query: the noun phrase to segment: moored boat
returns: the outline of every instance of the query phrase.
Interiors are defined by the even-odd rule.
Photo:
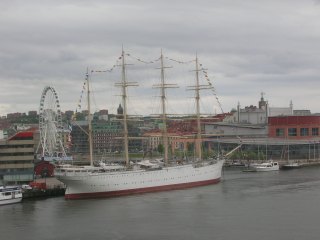
[[[236,160],[225,164],[226,167],[245,167],[246,165],[246,164],[239,160]]]
[[[302,165],[296,162],[290,162],[292,163],[285,164],[281,166],[281,169],[285,170],[296,169],[297,169],[302,167]]]
[[[270,161],[268,162],[263,163],[259,164],[256,164],[251,167],[252,169],[253,170],[258,172],[273,171],[277,171],[281,168],[279,168],[279,164],[278,162]]]
[[[221,171],[224,160],[222,158],[221,160],[196,164],[175,165],[164,167],[144,164],[140,166],[136,165],[132,166],[132,169],[120,170],[113,170],[103,171],[102,169],[94,171],[84,169],[80,170],[79,168],[60,169],[56,174],[59,180],[65,183],[67,187],[65,195],[65,199],[75,199],[88,198],[107,197],[150,192],[170,190],[187,188],[212,184],[220,182],[221,176]]]
[[[279,167],[283,170],[288,170],[301,168],[302,166],[301,164],[295,161],[290,159],[290,144],[289,143],[286,147],[284,156],[285,155],[287,155],[287,163],[280,166],[282,167]]]
[[[22,191],[20,187],[16,186],[0,186],[0,205],[10,204],[17,203],[22,201]]]

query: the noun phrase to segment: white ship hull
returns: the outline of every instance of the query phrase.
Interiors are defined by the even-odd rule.
[[[74,171],[62,172],[56,172],[56,175],[60,181],[66,184],[67,187],[65,195],[65,199],[72,199],[93,198],[118,196],[141,193],[160,191],[180,189],[206,185],[218,183],[221,178],[222,167],[224,162],[225,161],[221,160],[215,163],[206,163],[201,166],[197,166],[190,164],[180,165],[169,167],[165,167],[161,169],[147,170],[132,170],[126,171],[122,170],[94,173]]]

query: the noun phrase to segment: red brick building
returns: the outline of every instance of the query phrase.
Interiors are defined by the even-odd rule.
[[[320,120],[320,116],[278,116],[274,117],[268,117],[268,134],[270,138],[276,138],[297,139],[309,139],[318,138],[319,136]]]

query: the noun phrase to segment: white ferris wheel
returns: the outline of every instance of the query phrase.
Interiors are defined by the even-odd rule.
[[[41,144],[41,159],[53,159],[59,157],[65,157],[66,155],[63,145],[62,137],[63,131],[62,119],[61,115],[60,104],[57,93],[53,87],[47,86],[43,89],[40,101],[39,118],[39,124],[40,138],[39,147]]]

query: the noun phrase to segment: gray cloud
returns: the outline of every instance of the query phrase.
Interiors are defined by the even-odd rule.
[[[154,59],[159,57],[161,47],[167,57],[185,60],[193,59],[197,51],[201,62],[208,69],[209,77],[213,81],[225,112],[235,107],[239,100],[242,106],[256,104],[262,91],[266,93],[266,97],[271,105],[287,106],[292,99],[295,107],[310,109],[314,112],[319,112],[316,89],[319,88],[320,24],[320,10],[319,1],[310,0],[262,1],[247,0],[243,1],[160,1],[80,1],[1,1],[0,20],[0,33],[1,37],[0,54],[1,90],[0,115],[12,112],[37,109],[43,86],[52,85],[58,92],[63,110],[75,109],[80,95],[86,68],[109,68],[113,66],[120,54],[122,43],[129,53],[145,59]],[[129,58],[134,65],[128,69],[129,80],[139,81],[140,87],[128,90],[132,96],[134,112],[141,113],[150,113],[156,104],[155,96],[157,92],[148,88],[159,80],[158,72],[154,69],[157,65],[143,66]],[[94,85],[97,91],[95,98],[97,107],[115,110],[119,103],[115,96],[118,90],[111,88],[120,77],[115,74],[93,75]],[[168,91],[171,98],[171,108],[181,111],[189,111],[183,105],[185,94],[183,87],[186,83],[183,79],[189,78],[185,73],[193,69],[192,65],[182,67],[178,65],[167,71],[168,81],[177,82],[183,86],[178,90]],[[206,100],[205,109],[218,109],[217,102]],[[187,97],[193,96],[187,92]]]

